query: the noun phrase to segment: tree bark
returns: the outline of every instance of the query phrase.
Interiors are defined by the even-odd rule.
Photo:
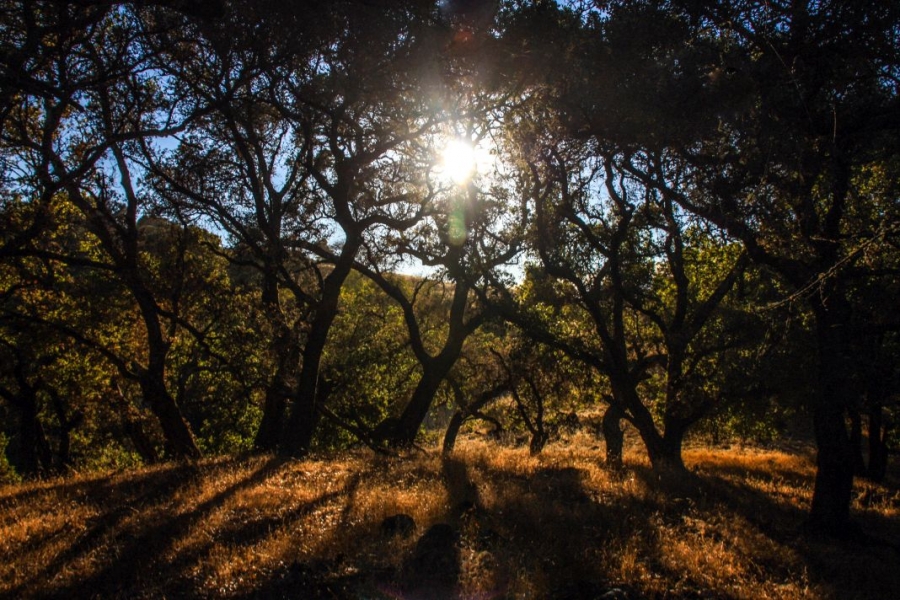
[[[136,452],[138,453],[145,464],[154,464],[159,462],[159,456],[155,446],[146,433],[136,410],[126,397],[118,383],[113,379],[110,383],[111,387],[115,388],[123,430],[132,443]]]
[[[257,452],[271,452],[277,450],[282,434],[282,427],[290,393],[283,388],[283,383],[279,381],[281,375],[277,372],[272,383],[266,389],[262,417],[254,439],[253,449]]]
[[[452,453],[461,427],[465,421],[465,415],[462,410],[457,410],[452,416],[444,435],[442,446],[442,454],[445,455]]]
[[[653,424],[651,418],[649,426],[644,423],[648,419],[643,419],[636,426],[647,449],[653,471],[661,478],[676,476],[686,473],[686,470],[681,453],[683,437],[683,432],[667,429],[662,436]]]
[[[145,464],[155,464],[159,462],[159,456],[155,447],[147,435],[139,421],[134,419],[129,415],[123,416],[123,426],[125,433],[131,441],[135,449]]]
[[[269,350],[276,363],[275,372],[265,391],[265,398],[262,418],[254,440],[254,449],[259,452],[269,452],[277,450],[282,438],[286,410],[295,391],[299,368],[300,351],[294,330],[285,322],[281,306],[277,265],[281,256],[280,247],[269,248],[265,261],[266,267],[263,272],[263,279],[261,287],[261,301],[268,320],[273,324],[275,332],[269,344]],[[275,230],[280,230],[280,221],[274,218],[269,227]]]
[[[288,421],[283,433],[280,450],[284,455],[294,457],[301,457],[307,454],[311,446],[318,420],[317,405],[320,366],[324,343],[308,343],[303,355],[304,359],[296,395],[293,400]]]
[[[66,408],[59,394],[55,389],[50,388],[45,390],[50,397],[53,409],[59,423],[59,440],[57,452],[56,470],[62,471],[71,466],[70,448],[71,446],[71,433],[81,422],[83,417],[83,413],[77,411],[71,418],[67,413]]]
[[[139,377],[139,383],[144,399],[159,422],[166,442],[166,453],[168,457],[176,459],[193,459],[200,458],[201,454],[190,429],[173,398],[166,389],[162,375],[158,369],[147,370]]]
[[[52,467],[52,455],[45,436],[39,413],[38,390],[37,386],[31,384],[22,372],[21,365],[16,365],[16,377],[19,387],[18,393],[5,388],[0,389],[0,395],[16,408],[19,414],[18,449],[14,462],[17,472],[25,476],[34,476]]]
[[[681,454],[681,446],[684,432],[675,426],[671,432],[667,429],[665,435],[660,434],[652,415],[640,400],[634,385],[629,382],[611,378],[614,401],[627,411],[627,418],[636,428],[647,450],[651,465],[655,473],[661,478],[686,473]]]
[[[461,353],[465,340],[477,319],[465,324],[463,320],[468,289],[461,282],[457,282],[449,322],[449,331],[443,347],[436,356],[418,356],[423,369],[422,375],[411,398],[385,440],[391,445],[397,447],[409,446],[413,444],[418,433],[426,418],[441,384],[445,381]]]
[[[884,407],[890,393],[890,383],[885,377],[870,377],[866,392],[866,402],[868,449],[868,464],[863,475],[866,479],[878,483],[882,482],[886,475],[889,450],[888,445],[888,439],[890,424],[885,418]]]
[[[849,306],[833,285],[829,285],[830,290],[822,290],[813,303],[818,347],[818,389],[814,399],[813,411],[814,431],[818,449],[817,458],[817,471],[808,524],[813,531],[840,536],[851,532],[850,509],[855,462],[850,433],[847,428],[848,409],[853,401],[849,354]]]
[[[330,329],[337,314],[340,295],[343,284],[350,272],[351,266],[359,246],[359,242],[351,243],[348,239],[348,245],[344,249],[334,269],[323,282],[322,297],[318,305],[302,354],[302,366],[288,421],[282,436],[280,451],[287,456],[298,457],[304,456],[310,450],[318,421],[317,402],[324,401],[319,392],[319,381],[321,361]]]
[[[168,391],[165,380],[165,363],[169,350],[169,344],[164,337],[159,319],[159,312],[150,292],[143,286],[135,270],[126,281],[140,309],[147,334],[148,366],[140,370],[137,377],[144,399],[159,422],[166,442],[166,453],[172,459],[195,459],[201,456],[192,432],[172,395]]]
[[[446,430],[442,446],[442,453],[446,455],[452,452],[461,427],[468,418],[480,418],[493,423],[497,430],[502,429],[501,424],[496,420],[480,412],[487,404],[510,392],[511,386],[510,381],[502,381],[493,388],[485,391],[475,400],[467,404],[464,400],[463,393],[460,387],[450,380],[459,409],[453,414]]]
[[[254,439],[254,449],[259,452],[272,452],[277,451],[284,432],[285,414],[291,398],[295,392],[295,388],[299,366],[299,350],[289,331],[284,331],[272,345],[272,351],[276,358],[277,364],[276,371],[270,383],[265,390],[265,398],[262,417]]]
[[[410,400],[399,417],[395,428],[388,440],[389,444],[396,447],[409,446],[413,444],[421,426],[424,422],[432,405],[434,398],[453,365],[459,353],[455,353],[452,361],[442,357],[425,364],[422,376],[417,385]]]
[[[25,396],[20,396],[19,406],[20,410],[19,449],[19,471],[24,476],[33,476],[41,472],[41,467],[38,437],[42,432],[37,411],[36,399],[27,391]]]
[[[684,474],[688,473],[683,460],[682,449],[685,436],[688,429],[689,423],[685,421],[680,420],[676,422],[667,422],[665,426],[665,432],[662,439],[662,450],[661,459],[667,473]]]
[[[624,415],[620,408],[614,404],[610,404],[603,417],[602,422],[602,430],[606,447],[606,463],[609,468],[616,470],[621,469],[623,465],[623,453],[624,439],[623,432],[621,428],[621,421]]]

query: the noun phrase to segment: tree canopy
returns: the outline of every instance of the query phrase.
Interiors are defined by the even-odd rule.
[[[524,431],[536,453],[563,423],[601,413],[609,449],[615,447],[621,420],[635,427],[658,474],[685,476],[680,447],[691,432],[731,422],[734,432],[780,432],[794,416],[808,414],[818,451],[818,471],[809,522],[819,531],[847,532],[853,476],[881,477],[897,435],[900,268],[899,6],[834,2],[666,1],[571,3],[419,0],[306,2],[46,2],[13,2],[2,15],[0,119],[0,393],[7,458],[21,476],[65,470],[73,465],[107,467],[253,449],[293,456],[360,442],[387,452],[445,430],[447,452],[463,424],[485,419],[495,431]]]

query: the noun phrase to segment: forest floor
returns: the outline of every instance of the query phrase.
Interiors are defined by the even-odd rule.
[[[811,449],[689,448],[684,457],[694,479],[673,484],[656,481],[637,447],[628,452],[624,471],[615,474],[602,467],[603,445],[581,432],[533,457],[526,450],[473,439],[461,440],[451,460],[429,450],[391,458],[360,451],[293,461],[268,457],[207,459],[193,464],[171,464],[122,473],[92,474],[0,487],[0,597],[121,598],[561,598],[641,599],[646,598],[802,598],[879,599],[900,598],[900,478],[895,470],[884,485],[856,482],[853,514],[868,536],[841,542],[804,535],[802,525],[811,494],[814,470]]]

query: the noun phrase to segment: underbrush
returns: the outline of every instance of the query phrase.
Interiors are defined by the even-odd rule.
[[[450,460],[430,451],[392,458],[361,452],[286,461],[270,457],[212,460],[0,487],[0,595],[7,597],[198,598],[267,597],[304,598],[586,598],[614,592],[621,598],[899,598],[900,493],[895,478],[885,485],[857,483],[854,516],[872,537],[844,543],[804,536],[801,527],[811,494],[814,472],[811,453],[742,448],[686,450],[685,459],[693,475],[688,482],[658,483],[637,448],[627,453],[625,470],[613,474],[602,466],[603,446],[580,433],[564,444],[550,444],[541,455],[475,440],[462,440]],[[438,567],[447,575],[431,588],[420,586],[430,567],[423,541],[434,530],[453,537]],[[410,517],[415,526],[395,531],[386,526],[398,513]]]

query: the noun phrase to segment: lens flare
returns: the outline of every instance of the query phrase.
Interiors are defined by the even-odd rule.
[[[450,140],[444,149],[442,155],[441,169],[444,175],[458,185],[462,185],[468,182],[474,175],[478,166],[478,158],[476,149],[470,142],[463,140]]]

